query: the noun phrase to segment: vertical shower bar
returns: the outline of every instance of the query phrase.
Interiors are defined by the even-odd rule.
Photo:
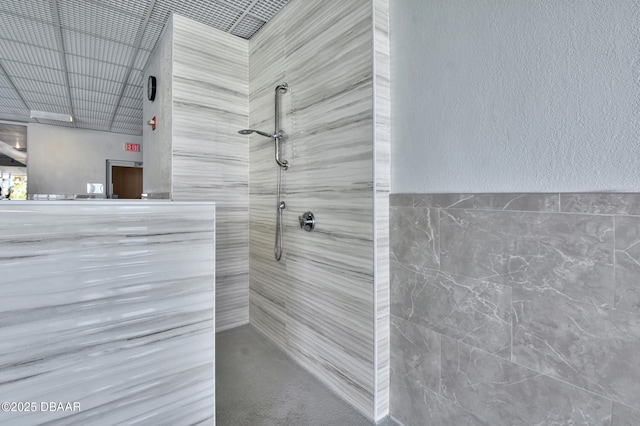
[[[283,236],[283,211],[286,205],[284,201],[281,201],[281,191],[282,169],[287,170],[289,165],[287,161],[281,161],[280,156],[280,143],[284,133],[280,128],[280,95],[287,92],[288,88],[288,84],[284,83],[277,86],[275,90],[275,112],[274,117],[275,125],[274,132],[275,154],[275,159],[278,166],[277,177],[277,208],[276,231],[274,250],[275,259],[280,262],[283,251],[282,244]]]

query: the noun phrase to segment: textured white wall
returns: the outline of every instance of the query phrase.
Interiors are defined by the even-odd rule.
[[[638,47],[639,43],[640,0],[533,0],[404,0],[391,3],[392,105],[392,192],[466,192],[638,190],[640,186],[639,102],[640,96]]]
[[[27,132],[28,146],[28,194],[86,194],[86,183],[103,183],[106,191],[106,160],[142,161],[142,153],[128,152],[124,150],[125,143],[142,143],[142,137],[121,134],[38,124],[28,124]]]

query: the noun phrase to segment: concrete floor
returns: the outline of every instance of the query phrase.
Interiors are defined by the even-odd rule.
[[[216,337],[216,425],[221,426],[369,426],[374,424],[348,404],[336,396],[325,386],[303,369],[272,343],[250,326],[245,326],[219,333]],[[377,425],[391,426],[396,424],[389,420]]]

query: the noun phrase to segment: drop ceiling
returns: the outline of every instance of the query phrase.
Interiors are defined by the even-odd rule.
[[[143,69],[172,11],[179,14],[240,37],[248,39],[286,5],[289,0],[0,0],[0,120],[15,122],[31,122],[136,135],[142,135]],[[70,123],[30,118],[30,110],[35,110],[72,115],[75,122]]]

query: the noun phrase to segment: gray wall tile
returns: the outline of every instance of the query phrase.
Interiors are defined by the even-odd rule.
[[[400,206],[413,207],[413,194],[390,194],[390,206]]]
[[[620,404],[614,403],[613,405],[612,426],[636,426],[640,425],[640,410],[635,410]]]
[[[473,413],[486,423],[493,425],[565,425],[569,424],[609,426],[611,419],[611,404],[608,400],[486,353],[459,342],[443,337],[442,342],[442,395],[458,403],[467,411]]]
[[[404,426],[492,426],[497,426],[482,421],[475,415],[466,411],[460,406],[437,393],[433,392],[426,388],[420,386],[409,377],[396,377],[392,369],[391,382],[391,417],[399,421]]]
[[[395,377],[399,380],[414,380],[420,388],[427,388],[435,392],[439,392],[440,384],[440,335],[426,328],[397,317],[391,315],[391,344],[394,349],[391,359],[392,370]]]
[[[613,221],[611,217],[544,213],[490,212],[452,209],[441,210],[440,225],[441,269],[448,272],[509,285],[518,288],[555,291],[574,299],[586,301],[601,305],[613,305],[614,274],[613,263]]]
[[[507,359],[511,356],[511,287],[478,280],[456,276],[435,271],[428,271],[413,274],[408,270],[397,263],[392,262],[392,314],[429,328],[452,338],[459,340]]]
[[[631,215],[640,215],[640,194],[636,193],[560,193],[561,212],[600,214]]]
[[[615,292],[615,308],[640,314],[640,217],[615,217],[615,269],[616,273]]]
[[[414,194],[413,198],[414,200],[414,207],[446,208],[473,208],[473,194]]]
[[[439,236],[438,209],[423,208],[391,207],[389,224],[390,230],[390,258],[403,264],[426,268],[439,269]]]
[[[559,212],[559,194],[539,193],[492,193],[488,194],[474,194],[474,208],[482,210],[530,211]]]
[[[539,372],[552,376],[633,407],[640,408],[640,325],[640,316],[613,309],[604,308],[572,300],[552,291],[541,292],[513,289],[514,325],[513,361]]]
[[[640,213],[640,194],[559,194],[563,213],[556,212],[558,194],[475,194],[473,209],[442,208],[442,194],[413,194],[415,204],[435,206],[429,209],[429,220],[433,221],[431,210],[439,211],[438,224],[440,248],[439,265],[431,260],[437,256],[411,255],[409,248],[418,241],[429,241],[417,223],[424,218],[424,207],[396,207],[391,209],[391,239],[394,252],[390,270],[392,314],[440,334],[442,341],[442,395],[424,389],[408,377],[392,381],[392,415],[411,424],[420,424],[420,416],[437,424],[465,424],[460,414],[469,413],[472,424],[610,424],[615,425],[640,424],[640,292],[640,243],[640,217],[628,217]],[[393,366],[401,365],[403,355],[392,346]],[[434,418],[434,406],[446,416]]]

